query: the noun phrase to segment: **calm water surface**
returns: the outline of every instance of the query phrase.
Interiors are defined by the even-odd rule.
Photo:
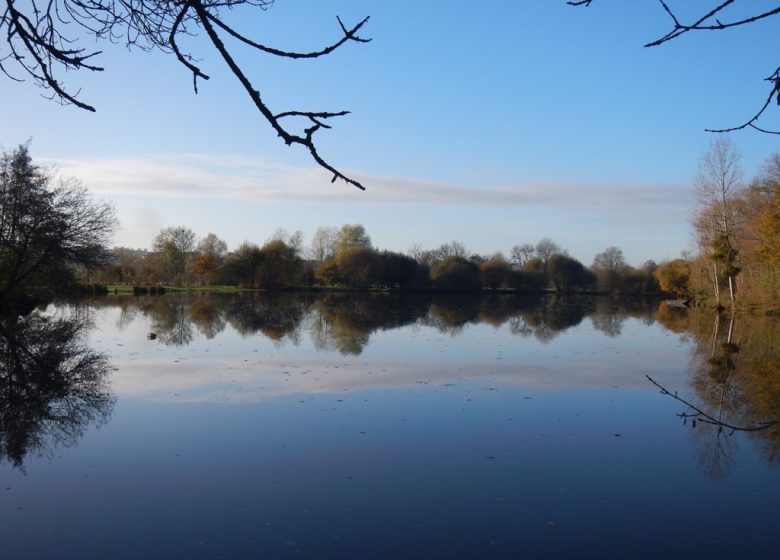
[[[657,302],[621,304],[604,299],[406,297],[382,295],[170,295],[154,298],[109,298],[81,304],[63,304],[2,327],[0,378],[0,558],[645,558],[703,556],[710,558],[774,558],[780,542],[776,519],[780,504],[780,368],[780,327],[777,320],[744,316],[731,321],[702,311],[669,309]]]

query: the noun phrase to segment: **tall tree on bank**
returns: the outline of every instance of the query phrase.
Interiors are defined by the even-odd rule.
[[[332,181],[340,179],[362,190],[363,186],[325,161],[318,151],[313,136],[321,130],[331,128],[330,119],[347,115],[348,111],[305,111],[297,110],[273,111],[261,95],[260,89],[245,72],[236,55],[246,51],[290,59],[312,59],[328,55],[346,43],[365,43],[371,41],[357,35],[369,17],[348,28],[337,18],[342,36],[325,47],[311,52],[295,52],[270,47],[241,32],[233,22],[256,22],[256,15],[272,6],[274,0],[196,0],[174,1],[143,0],[53,0],[46,2],[6,0],[4,12],[0,17],[0,32],[5,42],[0,48],[0,71],[14,81],[31,80],[58,101],[91,111],[96,109],[79,98],[79,89],[73,90],[64,85],[62,74],[76,70],[98,72],[104,70],[99,64],[100,51],[81,47],[82,42],[95,41],[124,42],[127,47],[143,51],[159,51],[175,57],[192,75],[194,92],[198,92],[198,81],[210,79],[203,67],[203,55],[189,50],[184,45],[197,45],[193,37],[202,36],[234,76],[262,117],[285,144],[303,146],[316,163],[332,174]],[[230,12],[242,11],[243,17],[229,17]]]
[[[195,235],[192,230],[184,226],[164,228],[156,237],[153,243],[153,249],[162,257],[168,281],[177,282],[183,281],[189,257],[193,253],[195,245]]]
[[[702,155],[695,183],[696,200],[695,221],[694,225],[699,245],[712,261],[714,292],[718,305],[720,305],[720,276],[724,275],[727,280],[731,306],[735,306],[735,288],[734,279],[740,270],[737,264],[737,252],[734,241],[737,230],[741,222],[741,209],[738,200],[744,188],[742,181],[743,176],[740,153],[727,136],[720,136],[711,142],[709,149]]]
[[[74,180],[57,179],[33,163],[26,145],[22,145],[12,152],[3,152],[0,156],[0,300],[6,301],[43,292],[53,293],[73,282],[73,271],[76,264],[90,268],[103,264],[107,255],[107,245],[116,225],[114,209],[110,204],[93,200],[84,187]]]
[[[222,264],[227,254],[227,244],[213,233],[209,233],[205,238],[198,242],[195,255],[192,262],[192,269],[194,273],[198,275],[201,285],[205,284]]]

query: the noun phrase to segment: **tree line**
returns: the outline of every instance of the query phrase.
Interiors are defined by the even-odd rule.
[[[301,232],[289,233],[281,227],[262,245],[246,241],[232,251],[216,234],[210,233],[199,240],[190,228],[183,226],[165,228],[154,238],[151,251],[117,248],[113,249],[111,262],[92,274],[92,280],[107,284],[144,285],[229,285],[247,289],[284,289],[320,286],[362,290],[373,289],[423,290],[430,289],[450,291],[509,290],[532,293],[547,291],[574,293],[589,291],[629,294],[658,292],[658,285],[654,278],[655,263],[649,261],[639,268],[630,267],[620,248],[610,247],[597,254],[590,266],[586,266],[548,237],[534,244],[527,243],[514,246],[509,257],[499,252],[485,256],[470,252],[458,240],[427,250],[417,243],[405,253],[379,249],[373,246],[365,227],[360,224],[346,224],[340,227],[319,227],[307,245]]]
[[[598,292],[616,294],[667,293],[712,303],[776,308],[780,300],[780,153],[770,156],[754,179],[745,182],[738,149],[723,135],[702,155],[695,184],[696,200],[692,221],[697,249],[681,258],[657,264],[651,260],[636,268],[627,263],[620,248],[611,246],[596,255],[588,267],[549,238],[513,246],[509,257],[499,252],[486,255],[473,253],[457,240],[430,250],[416,244],[404,253],[375,248],[362,224],[320,227],[307,245],[302,233],[279,229],[262,245],[247,241],[233,250],[213,232],[200,239],[186,226],[165,228],[154,238],[151,251],[106,247],[117,223],[112,205],[92,199],[85,187],[71,179],[59,179],[33,163],[26,144],[0,155],[0,298],[4,312],[25,308],[17,302],[29,302],[83,283],[139,285],[229,285],[249,289],[283,289],[321,287],[355,289],[444,290],[448,291],[507,290],[531,293],[550,291],[561,293]]]

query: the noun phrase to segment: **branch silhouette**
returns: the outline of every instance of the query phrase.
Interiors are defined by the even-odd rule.
[[[684,23],[671,6],[669,0],[658,0],[660,7],[670,17],[672,24],[672,29],[660,37],[645,44],[645,47],[659,46],[692,31],[721,31],[752,24],[757,22],[780,14],[780,6],[762,11],[743,17],[739,17],[729,20],[720,18],[726,8],[736,6],[737,0],[722,0],[718,2],[711,8],[696,18],[690,23]],[[768,108],[773,100],[780,106],[780,67],[763,79],[770,84],[769,92],[766,100],[757,112],[740,124],[731,127],[704,129],[708,132],[723,133],[750,128],[766,134],[780,135],[780,131],[764,128],[757,124]],[[594,0],[575,0],[566,2],[568,5],[589,7]]]
[[[687,406],[689,408],[685,411],[676,415],[685,421],[691,419],[695,428],[696,421],[717,426],[719,430],[726,428],[732,431],[729,435],[738,432],[756,432],[765,430],[775,425],[780,423],[780,421],[774,421],[758,422],[751,426],[740,426],[734,425],[716,418],[678,395],[676,391],[672,393],[648,375],[646,373],[646,378],[654,385],[660,389],[662,395],[667,395]]]
[[[332,183],[339,179],[364,191],[361,183],[345,174],[326,161],[317,148],[314,137],[319,130],[331,128],[324,121],[335,117],[347,115],[349,111],[286,111],[275,114],[262,98],[260,92],[234,58],[220,35],[267,55],[292,59],[311,59],[327,56],[347,43],[366,43],[372,40],[360,36],[359,32],[368,21],[368,16],[349,28],[337,17],[341,37],[320,49],[308,52],[298,52],[279,49],[266,45],[243,34],[224,19],[223,14],[241,6],[265,10],[273,4],[273,0],[180,0],[165,2],[149,0],[50,0],[42,4],[17,0],[5,0],[5,10],[0,15],[0,33],[6,41],[0,47],[0,71],[13,81],[29,79],[46,91],[48,98],[92,112],[96,110],[94,106],[79,99],[81,90],[69,90],[60,78],[60,73],[78,70],[103,71],[103,67],[92,63],[92,58],[101,54],[100,50],[89,51],[78,46],[79,30],[102,40],[119,43],[145,51],[157,50],[171,54],[192,73],[194,92],[198,93],[198,79],[209,80],[192,53],[182,50],[180,42],[181,37],[194,37],[203,33],[247,93],[259,112],[287,145],[296,144],[305,147],[314,161],[332,174]],[[311,125],[296,133],[289,127],[296,120],[280,121],[286,117],[303,117]]]

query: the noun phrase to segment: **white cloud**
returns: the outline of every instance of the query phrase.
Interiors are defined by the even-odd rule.
[[[610,214],[617,221],[662,223],[686,221],[690,189],[683,185],[621,184],[602,185],[555,182],[518,182],[495,186],[467,186],[403,177],[376,176],[345,170],[369,188],[364,193],[342,182],[331,183],[327,172],[318,168],[306,168],[269,162],[261,158],[237,155],[216,156],[197,154],[180,154],[145,158],[66,159],[50,160],[62,174],[80,178],[92,191],[101,196],[130,196],[142,199],[160,198],[175,199],[212,199],[269,203],[334,203],[428,204],[491,207],[535,207],[564,209],[577,212]]]

